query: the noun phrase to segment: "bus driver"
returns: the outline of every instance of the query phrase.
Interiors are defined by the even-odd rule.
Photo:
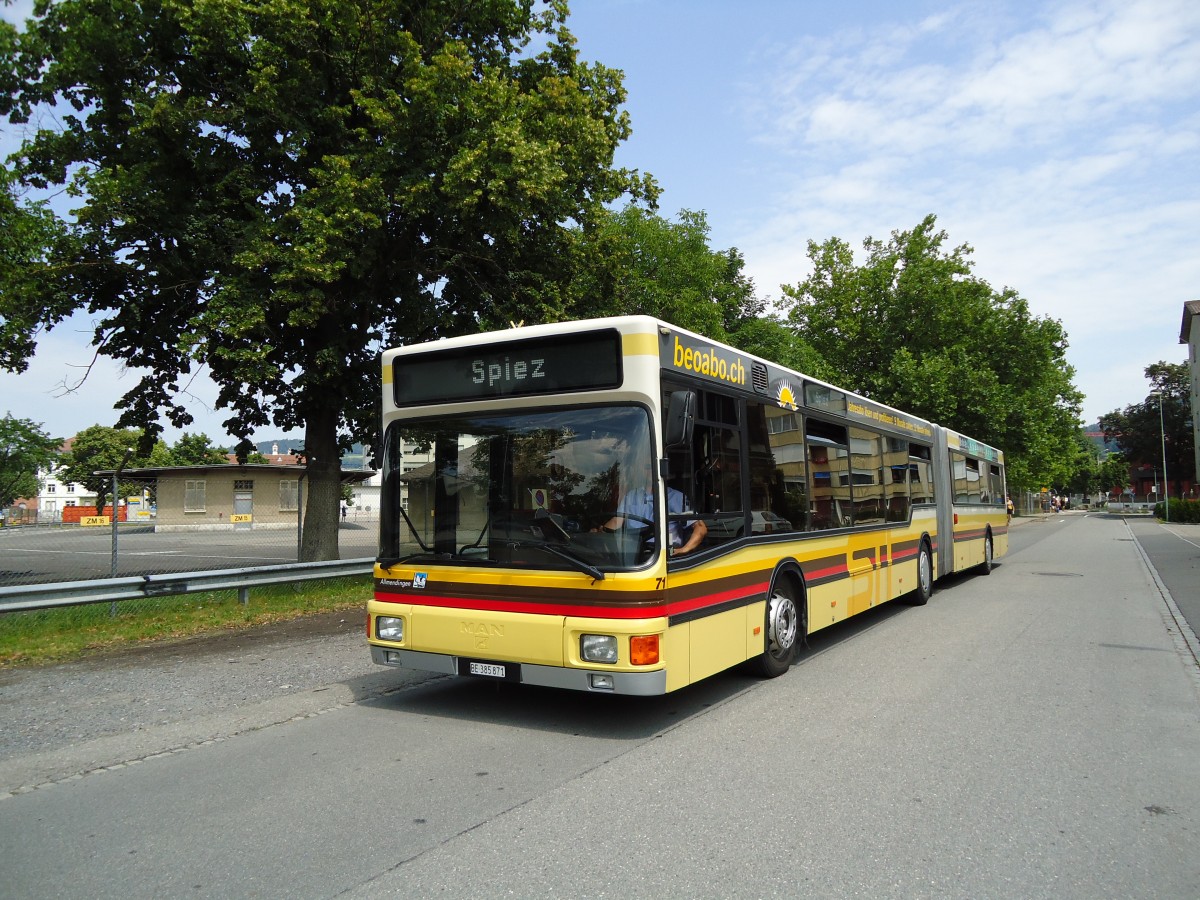
[[[644,484],[627,491],[618,504],[616,514],[596,530],[614,532],[623,525],[636,532],[651,527],[647,523],[653,520],[654,512],[653,495],[649,486],[651,473],[647,470]],[[708,531],[705,523],[699,519],[683,521],[669,518],[668,531],[671,556],[686,555],[700,546]],[[667,490],[668,514],[681,514],[691,511],[682,492],[668,485]],[[623,514],[627,514],[631,519],[627,522]]]

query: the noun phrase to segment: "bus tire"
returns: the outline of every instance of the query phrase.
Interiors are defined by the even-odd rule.
[[[932,555],[928,542],[922,539],[919,548],[917,562],[917,587],[909,596],[908,602],[914,606],[922,606],[927,604],[932,595],[933,587]]]
[[[993,544],[992,536],[989,530],[986,535],[985,539],[984,554],[984,560],[980,567],[982,574],[987,575],[991,573],[994,567]]]
[[[756,674],[769,678],[777,677],[788,671],[794,661],[805,633],[806,626],[802,591],[797,588],[793,580],[785,576],[779,578],[772,587],[766,606],[763,653],[751,661],[751,668]]]

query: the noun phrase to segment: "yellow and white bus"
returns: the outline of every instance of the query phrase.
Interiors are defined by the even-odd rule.
[[[807,635],[897,597],[927,603],[937,578],[975,566],[985,573],[1008,548],[1004,454],[971,438],[649,317],[635,316],[527,327],[390,350],[383,355],[384,454],[380,544],[367,635],[375,663],[578,690],[643,695],[663,695],[746,661],[765,677],[787,672]]]

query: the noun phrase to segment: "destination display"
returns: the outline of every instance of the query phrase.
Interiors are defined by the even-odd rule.
[[[579,335],[561,336],[401,356],[393,361],[394,402],[400,407],[488,398],[546,394],[619,387],[622,378],[620,334],[613,329]]]

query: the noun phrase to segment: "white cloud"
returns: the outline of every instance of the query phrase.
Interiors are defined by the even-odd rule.
[[[775,294],[777,284],[799,282],[807,272],[800,235],[820,241],[835,235],[857,247],[867,235],[884,239],[895,229],[910,229],[932,211],[955,245],[967,241],[975,248],[976,272],[998,288],[1009,284],[1029,300],[1035,313],[1063,320],[1091,417],[1144,396],[1143,367],[1159,359],[1182,359],[1183,348],[1173,349],[1182,303],[1200,291],[1200,241],[1194,226],[1200,211],[1196,153],[1200,143],[1200,4],[1148,0],[1141,2],[1089,2],[1034,7],[1022,22],[1015,20],[1011,3],[990,8],[958,6],[908,25],[846,30],[803,40],[771,57],[775,68],[759,79],[773,88],[757,92],[752,121],[759,145],[788,158],[792,173],[775,192],[757,226],[737,241],[761,290]]]

